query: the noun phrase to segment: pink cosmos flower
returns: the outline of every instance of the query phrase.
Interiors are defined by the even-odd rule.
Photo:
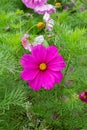
[[[68,10],[69,7],[66,5],[63,7],[63,10]]]
[[[84,5],[83,7],[82,5],[80,8],[81,11],[84,11],[85,9]]]
[[[82,92],[80,95],[79,93],[79,97],[82,101],[87,102],[87,91]]]
[[[24,34],[24,35],[21,40],[22,44],[23,47],[27,50],[31,51],[32,46],[29,42],[28,37],[29,39],[29,35],[28,34]]]
[[[50,31],[52,31],[53,26],[54,24],[54,20],[50,18],[50,14],[46,13],[45,14],[43,18],[44,22],[45,20],[46,25],[46,29]]]
[[[35,38],[33,43],[31,44],[28,39],[29,37],[29,35],[28,34],[24,34],[24,35],[21,40],[22,44],[22,45],[25,49],[30,51],[31,52],[32,51],[32,47],[37,45],[38,44],[42,44],[44,42],[44,38],[43,35],[41,35]]]
[[[56,11],[55,6],[54,6],[50,4],[45,4],[41,6],[37,6],[34,10],[36,12],[40,14],[43,14],[48,13],[49,14],[57,12]]]
[[[22,1],[25,5],[28,9],[29,8],[33,9],[38,6],[41,6],[47,2],[47,0],[22,0]]]
[[[51,46],[47,47],[47,48],[42,45],[44,44],[40,44],[38,45],[33,47],[32,50],[32,54],[27,54],[23,55],[20,61],[20,63],[24,69],[21,74],[21,78],[26,81],[27,81],[31,89],[32,88],[34,90],[38,90],[43,87],[45,89],[49,90],[53,88],[55,84],[61,83],[59,82],[61,81],[63,77],[63,73],[62,75],[61,70],[65,68],[66,65],[64,60],[62,56],[60,54],[59,56],[58,50],[56,46]]]

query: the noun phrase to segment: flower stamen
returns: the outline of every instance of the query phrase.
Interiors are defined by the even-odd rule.
[[[44,23],[43,22],[39,22],[37,25],[38,28],[43,28],[44,27]]]
[[[46,70],[47,66],[45,63],[41,63],[39,66],[39,69],[43,71],[44,70]]]
[[[61,3],[60,2],[56,2],[58,3],[55,3],[55,7],[61,7]]]
[[[27,44],[27,42],[25,40],[23,44],[24,44],[25,47]]]
[[[84,95],[84,98],[87,99],[87,95]]]

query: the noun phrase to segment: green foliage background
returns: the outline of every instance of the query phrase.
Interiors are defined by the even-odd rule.
[[[40,21],[42,21],[42,17],[35,13],[31,10],[26,8],[20,0],[0,0],[0,130],[43,130],[44,127],[48,130],[76,130],[77,128],[80,130],[87,130],[87,103],[82,102],[78,97],[78,94],[87,89],[87,9],[83,11],[80,10],[81,5],[86,7],[86,0],[77,0],[75,3],[76,6],[73,8],[70,7],[68,11],[62,11],[63,5],[70,5],[70,1],[64,0],[62,1],[62,5],[61,9],[57,9],[57,13],[52,15],[52,17],[55,21],[53,32],[44,32],[36,27],[32,28],[29,32],[32,40],[39,34],[43,34],[45,38],[45,44],[53,45],[53,44],[57,46],[59,50],[60,54],[62,54],[65,59],[68,66],[63,72],[65,75],[65,77],[59,86],[56,85],[55,88],[49,91],[43,90],[43,89],[37,92],[30,89],[26,82],[22,81],[20,77],[20,73],[22,69],[19,62],[21,57],[24,53],[28,53],[21,45],[21,38],[32,26],[37,24]],[[58,1],[49,1],[48,2],[53,4]],[[28,16],[28,12],[32,14],[31,18]],[[47,35],[52,35],[52,37],[48,39]],[[61,90],[61,86],[63,86],[63,90]]]

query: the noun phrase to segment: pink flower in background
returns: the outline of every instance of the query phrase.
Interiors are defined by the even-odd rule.
[[[53,26],[54,24],[54,20],[50,18],[50,14],[46,13],[45,14],[43,18],[44,22],[45,20],[46,25],[46,29],[50,31],[52,31]]]
[[[32,88],[34,90],[38,90],[43,87],[45,89],[49,90],[53,88],[55,84],[60,83],[61,79],[62,81],[63,75],[61,72],[61,70],[65,68],[66,65],[64,60],[62,56],[58,54],[58,50],[56,46],[50,46],[46,48],[47,47],[44,47],[41,43],[40,45],[34,46],[32,49],[32,54],[27,54],[23,55],[20,61],[20,63],[24,69],[21,74],[21,78],[26,81],[27,81],[31,89]]]
[[[38,44],[42,44],[44,42],[44,38],[43,35],[38,36],[35,38],[33,43],[31,44],[28,39],[29,37],[29,35],[28,34],[24,34],[24,35],[21,40],[22,44],[22,45],[25,49],[30,51],[31,52],[32,51],[32,47],[37,45]]]
[[[40,14],[43,14],[48,13],[49,14],[57,12],[56,11],[55,6],[54,6],[50,4],[44,4],[46,5],[38,6],[33,10],[36,12]]]
[[[87,102],[87,91],[82,92],[80,95],[79,93],[79,97],[82,101]]]
[[[80,8],[81,11],[84,11],[85,9],[84,5],[83,7],[82,5]]]
[[[72,8],[76,6],[75,3],[76,2],[70,2],[70,4]]]
[[[47,2],[47,0],[22,0],[22,1],[25,5],[28,9],[29,8],[33,9],[38,6],[41,6]]]
[[[24,34],[24,35],[21,40],[22,44],[23,47],[27,50],[31,51],[31,49],[32,45],[30,44],[28,39],[29,37],[29,35],[28,34]]]
[[[68,10],[69,8],[66,4],[63,8],[63,10]]]

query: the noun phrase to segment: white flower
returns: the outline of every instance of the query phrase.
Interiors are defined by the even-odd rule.
[[[53,26],[54,24],[54,20],[50,18],[50,14],[46,13],[45,14],[43,18],[44,22],[45,20],[46,25],[46,29],[50,31],[52,31]]]
[[[33,43],[33,45],[35,45],[40,44],[44,42],[44,38],[43,35],[39,35],[41,36],[36,37]]]

